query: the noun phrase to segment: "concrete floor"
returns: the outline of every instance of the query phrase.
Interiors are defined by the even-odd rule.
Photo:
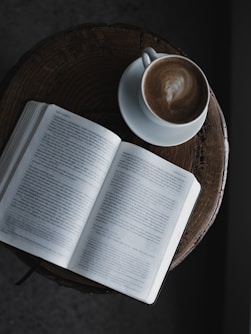
[[[0,287],[1,291],[0,306],[0,334],[60,334],[69,333],[73,334],[88,333],[96,334],[111,333],[143,333],[194,334],[221,333],[221,321],[223,317],[224,253],[223,229],[226,224],[224,202],[214,224],[202,241],[183,263],[169,273],[157,302],[153,306],[144,305],[119,294],[111,295],[91,295],[58,285],[54,282],[36,273],[20,286],[14,285],[27,271],[28,267],[0,243]],[[0,0],[0,81],[4,77],[21,56],[43,38],[78,24],[89,23],[125,23],[132,24],[153,32],[174,44],[196,61],[204,70],[224,111],[228,118],[228,102],[225,88],[217,75],[217,69],[220,65],[223,72],[228,70],[227,65],[217,54],[228,46],[226,37],[227,27],[227,16],[224,26],[218,34],[217,26],[222,13],[215,9],[216,1],[207,0],[202,2],[197,0],[183,1],[156,0],[152,2],[140,0],[95,0],[91,1],[83,0]]]

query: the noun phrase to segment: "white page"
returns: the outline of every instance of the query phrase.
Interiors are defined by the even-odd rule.
[[[0,240],[30,253],[36,255],[61,266],[66,267],[78,239],[105,177],[120,141],[119,137],[101,126],[56,106],[50,105],[43,118],[7,190],[0,203]]]
[[[160,263],[165,253],[166,247],[169,242],[181,209],[194,179],[193,175],[159,157],[143,149],[128,143],[121,143],[120,147],[113,165],[109,172],[108,177],[99,197],[81,238],[70,265],[70,269],[98,282],[128,295],[144,301],[147,299],[158,271]]]

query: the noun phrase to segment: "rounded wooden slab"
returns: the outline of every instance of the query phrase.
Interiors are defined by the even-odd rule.
[[[133,134],[123,121],[119,110],[117,98],[118,84],[122,73],[129,64],[141,55],[143,47],[151,46],[159,52],[177,54],[181,53],[178,49],[166,41],[151,33],[145,32],[137,27],[116,24],[112,25],[80,26],[52,36],[41,42],[23,56],[0,87],[0,151],[1,153],[19,117],[26,102],[31,99],[52,103],[96,121],[117,133],[125,140],[138,144],[154,152],[168,160],[194,173],[202,186],[202,191],[173,260],[170,269],[172,269],[185,259],[202,239],[214,221],[221,204],[226,181],[228,161],[228,147],[227,128],[222,111],[212,90],[208,114],[207,118],[200,132],[188,142],[178,146],[165,148],[147,144]],[[36,270],[52,278],[62,284],[78,288],[84,291],[107,291],[103,287],[68,271],[25,253],[15,250],[18,256],[32,267],[36,266]]]

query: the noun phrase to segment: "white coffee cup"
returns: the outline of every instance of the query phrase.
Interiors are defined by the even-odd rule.
[[[149,47],[143,50],[142,55],[142,61],[144,66],[144,70],[140,85],[139,96],[139,103],[142,110],[151,121],[161,126],[176,128],[183,132],[182,137],[185,138],[184,132],[187,132],[190,139],[191,133],[194,135],[199,131],[206,119],[210,97],[210,89],[207,79],[205,75],[198,65],[188,58],[184,56],[171,54],[157,54],[153,48]]]

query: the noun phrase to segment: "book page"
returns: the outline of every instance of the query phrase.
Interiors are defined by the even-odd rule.
[[[128,295],[142,300],[146,300],[157,274],[161,262],[170,241],[184,203],[195,177],[190,173],[143,149],[128,143],[121,143],[116,159],[109,173],[103,189],[83,233],[70,265],[70,269],[98,282]],[[178,243],[184,228],[182,225],[176,236]],[[172,253],[166,268],[168,268],[176,248],[170,250]],[[196,197],[191,200],[191,209],[193,203]]]
[[[0,202],[8,186],[10,181],[14,174],[23,155],[23,153],[27,148],[33,135],[42,119],[47,108],[47,103],[38,103],[34,101],[29,101],[26,105],[25,109],[22,113],[12,133],[10,138],[1,155],[0,162]]]
[[[120,138],[108,130],[90,121],[51,104],[47,110],[23,157],[0,203],[0,240],[52,262],[65,267],[71,255],[98,194],[119,144]]]

